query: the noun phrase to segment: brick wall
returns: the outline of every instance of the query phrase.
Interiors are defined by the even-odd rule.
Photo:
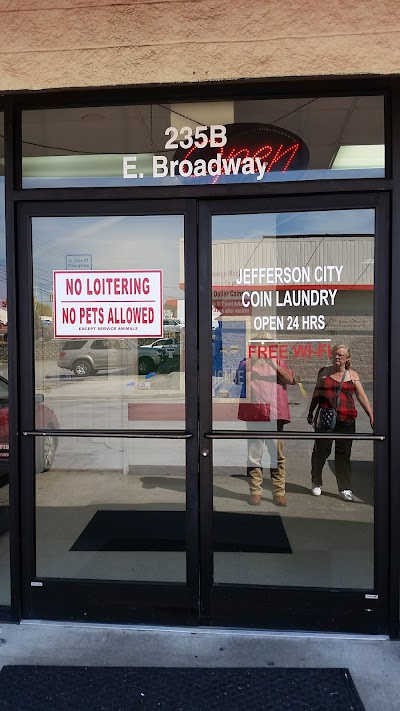
[[[373,385],[373,317],[356,315],[342,314],[331,317],[327,331],[320,331],[320,338],[331,339],[331,348],[335,345],[344,344],[350,348],[353,369],[357,371],[364,385]],[[223,322],[219,341],[214,344],[220,351],[220,357],[214,352],[213,365],[213,375],[217,377],[223,390],[229,389],[236,396],[236,389],[231,387],[238,365],[242,358],[246,357],[246,343],[249,339],[250,329],[245,320],[231,321]],[[327,352],[327,347],[324,343],[318,356],[318,344],[316,340],[310,343],[314,339],[318,339],[318,333],[298,330],[295,334],[282,333],[278,336],[283,342],[287,337],[288,356],[284,358],[295,374],[297,379],[304,383],[313,384],[320,368],[330,363]],[[289,341],[294,338],[298,340],[305,339],[306,343],[302,344],[301,349],[297,343],[294,348]],[[262,338],[262,334],[254,334],[250,337],[257,340]],[[309,358],[307,346],[311,349],[312,354]]]

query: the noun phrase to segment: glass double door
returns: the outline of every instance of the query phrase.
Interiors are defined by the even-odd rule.
[[[18,213],[18,277],[21,288],[19,297],[17,411],[20,427],[18,455],[21,483],[23,617],[133,623],[208,624],[379,632],[386,628],[386,537],[387,323],[386,202],[373,196],[200,202],[189,200],[142,202],[24,204]],[[329,406],[337,409],[335,432],[314,432],[312,421],[319,408]]]

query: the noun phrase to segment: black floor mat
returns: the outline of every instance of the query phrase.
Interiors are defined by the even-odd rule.
[[[98,510],[70,549],[72,551],[182,551],[186,550],[185,539],[186,515],[184,511],[132,511]],[[292,553],[288,539],[280,516],[215,512],[213,516],[214,536],[214,550],[220,552],[251,552]]]
[[[237,668],[157,668],[5,666],[0,673],[0,711],[215,711],[365,711],[362,703],[353,684],[349,671],[345,669]]]

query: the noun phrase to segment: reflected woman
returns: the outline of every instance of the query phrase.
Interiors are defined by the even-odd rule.
[[[354,395],[368,416],[373,429],[373,412],[358,375],[352,368],[350,351],[347,345],[338,345],[333,348],[331,359],[332,365],[321,369],[318,374],[317,381],[311,402],[307,419],[309,424],[313,424],[313,414],[316,407],[324,408],[336,408],[337,414],[335,427],[332,433],[343,434],[351,434],[355,432],[355,420],[357,416],[357,412],[354,401]],[[340,498],[346,501],[352,501],[354,496],[351,487],[351,458],[352,440],[335,440],[335,471]],[[321,496],[322,478],[322,471],[325,463],[331,451],[333,440],[329,439],[315,440],[311,461],[312,495]],[[335,403],[339,392],[339,400],[337,408]]]

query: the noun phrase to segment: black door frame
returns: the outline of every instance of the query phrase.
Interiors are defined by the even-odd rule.
[[[223,626],[266,627],[270,629],[300,629],[342,632],[383,633],[388,631],[389,545],[389,494],[388,435],[389,391],[388,387],[389,321],[389,228],[390,206],[389,195],[382,193],[290,197],[262,197],[250,199],[202,201],[199,210],[199,290],[199,341],[203,349],[199,374],[200,404],[200,450],[211,454],[200,458],[201,548],[202,571],[201,586],[201,618],[204,623]],[[210,321],[212,288],[211,275],[211,220],[213,215],[270,212],[308,211],[359,208],[376,208],[375,241],[374,340],[374,401],[375,427],[373,435],[355,437],[374,441],[375,497],[375,584],[373,590],[338,590],[273,586],[269,587],[213,583],[212,527],[212,444],[214,439],[244,439],[243,431],[212,431],[211,390],[211,326]],[[278,435],[283,439],[314,439],[314,435],[301,432]],[[379,382],[379,398],[376,390]]]
[[[392,260],[391,273],[391,307],[385,316],[391,325],[390,363],[398,364],[400,356],[400,313],[397,306],[400,302],[400,283],[396,268],[400,260],[400,155],[400,80],[395,77],[374,77],[346,76],[304,80],[290,79],[276,81],[265,78],[254,81],[220,82],[186,85],[133,86],[112,88],[12,93],[1,97],[1,108],[4,112],[5,188],[9,353],[10,405],[10,559],[11,567],[11,607],[0,607],[0,618],[18,622],[22,616],[21,561],[21,511],[20,468],[18,440],[20,428],[20,381],[17,348],[18,329],[17,308],[19,297],[16,264],[16,215],[18,204],[27,200],[48,201],[131,199],[141,200],[201,197],[205,198],[226,197],[297,195],[328,195],[333,192],[347,194],[386,191],[391,197],[391,234],[390,255]],[[351,95],[355,93],[369,95],[379,93],[385,94],[385,178],[373,179],[364,178],[336,180],[259,184],[256,188],[251,184],[146,188],[141,187],[57,188],[54,183],[48,187],[31,190],[22,189],[22,110],[33,109],[136,103],[141,103],[222,99],[294,97],[307,98],[316,96]],[[395,467],[400,457],[400,419],[397,377],[391,379],[390,444],[390,459],[392,463],[390,489],[391,512],[390,519],[390,568],[389,633],[394,638],[400,637],[399,606],[400,519],[397,512],[400,495],[400,480]]]
[[[221,214],[335,209],[377,208],[375,283],[389,285],[389,195],[376,193],[242,198],[240,202],[222,198],[198,201],[199,234],[196,248],[196,203],[190,199],[136,201],[132,200],[21,202],[17,214],[17,285],[24,285],[22,291],[18,290],[18,369],[22,380],[11,385],[19,395],[18,418],[20,469],[25,479],[21,486],[22,584],[22,617],[83,621],[173,624],[210,624],[291,629],[311,629],[381,633],[387,631],[388,589],[388,464],[387,443],[375,444],[376,464],[381,472],[376,498],[375,548],[377,561],[375,591],[379,598],[365,600],[365,591],[339,591],[296,588],[213,585],[212,520],[212,456],[197,456],[212,449],[212,439],[221,437],[224,433],[212,431],[210,386],[211,372],[211,214]],[[199,388],[194,377],[187,378],[186,395],[188,401],[186,430],[167,434],[179,437],[193,435],[188,442],[188,545],[188,585],[133,583],[121,584],[110,581],[39,579],[34,576],[34,479],[25,475],[34,462],[33,444],[34,422],[32,402],[29,395],[33,390],[32,314],[24,301],[24,294],[31,294],[32,280],[30,238],[30,218],[37,216],[177,214],[186,213],[186,258],[185,283],[193,287],[185,293],[187,313],[193,314],[193,321],[188,322],[187,337],[196,347],[186,352],[186,374],[199,373]],[[388,435],[388,320],[378,316],[389,312],[389,290],[375,289],[375,342],[381,343],[374,359],[374,382],[380,382],[379,399],[375,398],[376,437]],[[84,610],[75,601],[79,595],[92,602]],[[107,432],[79,432],[83,436],[103,435]],[[126,432],[112,431],[109,436],[126,436]],[[149,431],[132,435],[150,437],[155,435]],[[201,344],[201,354],[197,362],[197,343]],[[197,328],[197,292],[200,318]],[[198,506],[200,506],[200,540],[198,524]],[[70,431],[63,434],[77,436],[77,431]]]
[[[48,619],[93,622],[108,622],[161,624],[197,624],[198,616],[198,476],[197,379],[191,376],[197,371],[197,323],[196,206],[194,200],[175,200],[163,201],[117,201],[26,202],[17,207],[17,265],[18,303],[17,310],[19,383],[10,383],[18,394],[18,446],[21,477],[21,515],[22,617],[28,619]],[[186,428],[178,430],[59,430],[59,436],[99,436],[156,439],[177,439],[186,441],[187,490],[187,584],[45,578],[36,576],[35,523],[35,478],[34,437],[45,433],[35,427],[33,399],[34,385],[33,322],[32,302],[33,286],[31,235],[31,218],[37,217],[162,215],[185,214],[185,282],[193,287],[185,292],[187,324],[186,335],[188,346],[185,350],[186,403],[191,402],[191,407],[186,406]]]

